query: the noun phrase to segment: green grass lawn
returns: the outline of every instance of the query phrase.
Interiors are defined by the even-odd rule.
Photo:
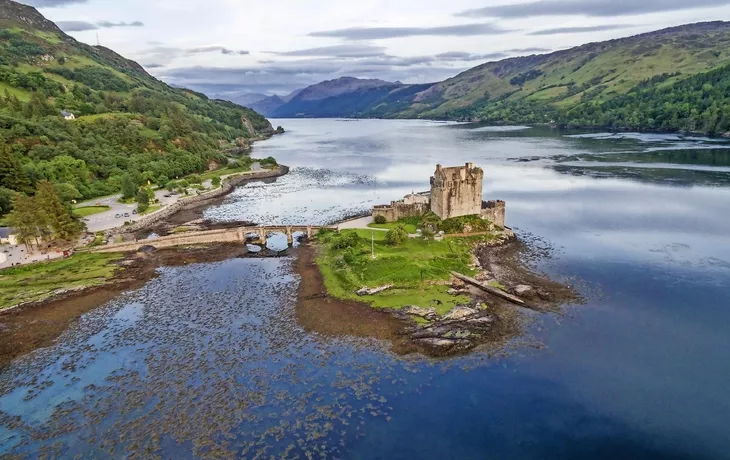
[[[385,241],[385,232],[375,232],[375,260],[371,256],[371,230],[344,230],[341,235],[354,232],[360,237],[357,245],[347,249],[335,249],[334,245],[341,236],[327,235],[321,237],[320,253],[317,261],[323,274],[327,290],[332,295],[339,298],[365,301],[376,307],[400,308],[410,305],[433,307],[442,314],[452,309],[455,305],[468,303],[469,298],[465,296],[451,296],[447,294],[448,287],[438,283],[450,280],[450,272],[455,271],[469,275],[476,274],[471,268],[471,249],[477,238],[452,238],[441,241],[425,241],[419,238],[410,238],[402,246],[390,246]],[[364,286],[375,287],[391,284],[395,287],[374,296],[359,297],[354,292]]]
[[[368,227],[378,229],[388,229],[388,230],[396,228],[401,225],[403,226],[408,234],[415,234],[418,229],[416,225],[411,223],[406,223],[390,222],[383,224],[378,224],[374,223],[368,224]]]
[[[162,205],[150,205],[148,209],[138,214],[142,215],[145,215],[150,214],[162,208]]]
[[[66,259],[0,270],[0,310],[24,302],[41,300],[55,290],[72,288],[82,286],[93,286],[102,284],[111,277],[118,267],[112,263],[124,257],[120,254],[102,254],[80,253]]]
[[[82,207],[74,208],[74,214],[79,217],[85,217],[104,212],[108,211],[112,208],[109,206],[86,206]]]

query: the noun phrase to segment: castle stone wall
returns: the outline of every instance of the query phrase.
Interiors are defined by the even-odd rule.
[[[481,211],[481,217],[490,221],[500,228],[505,228],[506,208],[505,202],[500,200],[494,201],[483,202],[483,208]]]
[[[471,162],[462,167],[444,168],[438,165],[435,173],[431,180],[431,210],[442,219],[471,215],[481,215],[484,173],[482,169],[474,166]]]

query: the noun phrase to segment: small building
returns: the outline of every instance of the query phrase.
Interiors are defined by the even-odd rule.
[[[66,110],[62,110],[61,113],[62,116],[67,120],[73,120],[75,119],[75,115],[72,113]]]
[[[18,245],[17,238],[12,228],[6,227],[0,227],[0,244]]]

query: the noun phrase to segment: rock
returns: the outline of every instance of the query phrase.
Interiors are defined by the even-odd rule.
[[[474,315],[479,312],[474,309],[467,307],[456,307],[448,314],[443,319],[450,320],[461,320],[469,317]]]
[[[421,339],[418,339],[417,342],[426,345],[440,348],[451,347],[456,344],[456,341],[447,339],[439,338],[425,338]]]
[[[482,316],[480,317],[474,318],[467,320],[468,325],[469,324],[476,325],[485,325],[490,324],[494,322],[494,318],[490,316]]]
[[[468,290],[466,289],[450,289],[446,292],[450,295],[454,295],[454,296],[462,294],[468,293]]]
[[[512,290],[514,294],[519,296],[532,294],[531,293],[533,292],[533,288],[531,286],[525,285],[517,285]]]
[[[393,285],[387,285],[385,286],[378,287],[376,288],[372,288],[364,287],[357,291],[355,292],[359,296],[363,296],[374,295],[389,289],[393,287]]]
[[[464,281],[457,278],[456,278],[452,281],[451,286],[455,289],[462,289],[466,287],[466,283]]]
[[[428,309],[416,306],[408,306],[403,309],[404,313],[425,318],[430,318],[438,316],[434,310],[435,309]]]
[[[157,248],[151,245],[145,245],[141,247],[140,247],[137,252],[142,253],[149,253],[156,252],[157,250]]]
[[[484,282],[484,281],[488,281],[490,278],[489,274],[486,272],[479,272],[474,278],[479,281]]]

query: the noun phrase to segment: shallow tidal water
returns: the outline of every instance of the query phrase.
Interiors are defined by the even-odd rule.
[[[548,249],[550,257],[536,262],[537,269],[578,284],[586,298],[585,304],[566,307],[563,315],[541,315],[530,329],[531,340],[517,342],[496,357],[475,351],[467,356],[438,360],[392,354],[387,343],[345,336],[326,336],[302,329],[295,317],[297,281],[289,258],[245,259],[161,269],[159,277],[81,317],[51,346],[18,359],[0,373],[0,455],[102,458],[144,457],[177,458],[204,457],[435,458],[730,458],[730,333],[730,143],[721,140],[664,135],[557,132],[546,128],[492,127],[413,121],[273,120],[289,132],[254,146],[255,157],[273,156],[294,169],[288,176],[239,188],[220,205],[206,210],[206,218],[276,224],[326,224],[412,192],[426,190],[435,164],[456,165],[471,161],[485,169],[485,198],[507,200],[507,221],[523,238]]]

